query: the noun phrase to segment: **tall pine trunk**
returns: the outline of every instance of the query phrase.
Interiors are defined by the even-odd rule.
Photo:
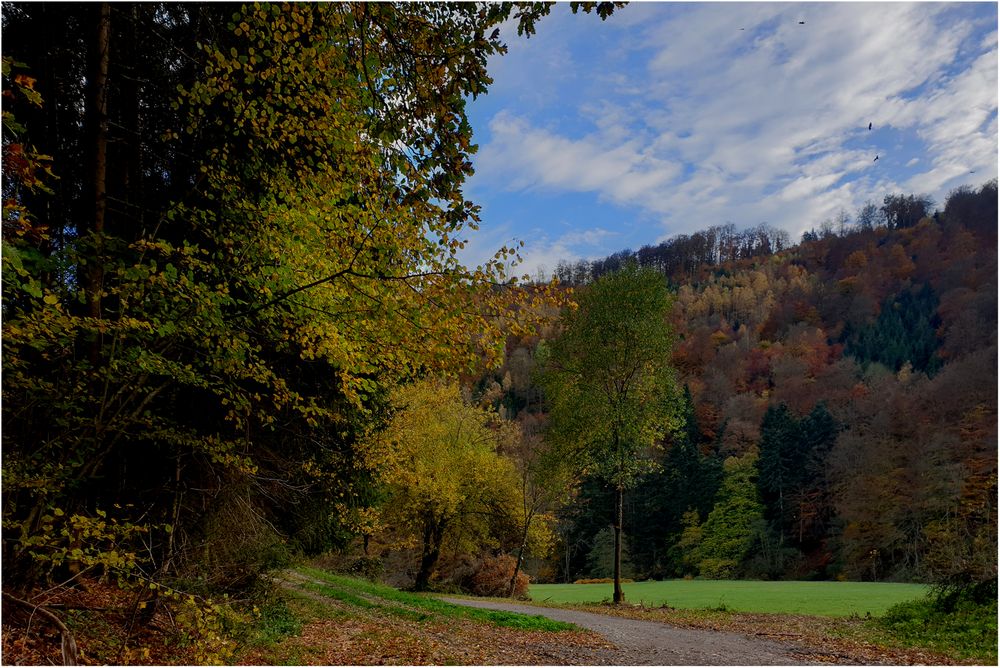
[[[90,258],[85,274],[86,280],[86,293],[88,316],[97,319],[101,318],[101,302],[103,287],[103,239],[107,209],[107,160],[109,119],[108,114],[108,87],[107,83],[110,57],[110,3],[102,3],[99,8],[100,13],[97,26],[96,48],[92,89],[93,101],[91,111],[94,130],[94,156],[92,178],[94,201],[92,232],[94,237],[94,256]],[[96,364],[100,345],[96,340],[91,350],[92,362]]]

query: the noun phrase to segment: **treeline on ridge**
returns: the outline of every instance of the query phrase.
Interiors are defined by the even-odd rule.
[[[692,233],[676,235],[654,246],[646,245],[636,251],[626,249],[596,260],[559,261],[552,275],[565,285],[582,285],[631,262],[660,271],[676,284],[697,278],[699,269],[752,258],[767,257],[789,248],[791,243],[788,233],[765,223],[739,230],[731,222]],[[869,201],[859,208],[853,220],[843,208],[834,219],[824,220],[819,226],[804,233],[802,239],[804,243],[860,231],[870,231],[878,228],[899,229],[914,226],[928,216],[940,222],[943,212],[932,210],[933,202],[927,195],[885,195],[881,206]],[[964,221],[970,225],[983,226],[982,220],[989,220],[989,193],[961,187],[950,194],[946,208],[951,219]],[[984,184],[986,191],[990,190],[990,184]]]

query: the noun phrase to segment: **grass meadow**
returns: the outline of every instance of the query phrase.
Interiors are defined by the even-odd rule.
[[[917,584],[856,582],[836,582],[693,580],[669,580],[625,583],[623,588],[627,602],[654,607],[665,605],[680,609],[718,609],[732,611],[801,614],[835,617],[855,615],[881,615],[894,605],[924,597],[929,591],[928,586]],[[533,584],[527,592],[533,601],[559,603],[594,603],[612,599],[613,584]]]

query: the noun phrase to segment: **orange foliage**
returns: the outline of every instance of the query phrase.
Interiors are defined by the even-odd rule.
[[[515,558],[507,554],[496,557],[486,556],[469,580],[469,588],[472,593],[479,596],[504,597],[509,595],[510,582],[516,563]],[[513,596],[520,597],[526,593],[530,580],[528,575],[519,570]]]

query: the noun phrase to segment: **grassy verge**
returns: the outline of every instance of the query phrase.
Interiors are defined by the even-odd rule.
[[[353,578],[335,575],[318,569],[302,568],[298,572],[323,584],[308,583],[307,587],[329,597],[360,607],[376,608],[390,614],[421,621],[433,616],[452,619],[469,619],[488,623],[498,626],[530,631],[558,631],[577,630],[577,626],[535,615],[527,615],[473,608],[451,604],[427,595],[401,591],[387,586]]]
[[[892,583],[748,581],[703,580],[670,580],[627,583],[622,585],[627,601],[652,607],[665,605],[679,609],[706,609],[726,611],[799,614],[835,617],[881,615],[895,605],[921,598],[929,591],[925,585]],[[581,585],[532,585],[528,592],[534,601],[558,603],[598,603],[611,597],[611,586],[603,584]]]

